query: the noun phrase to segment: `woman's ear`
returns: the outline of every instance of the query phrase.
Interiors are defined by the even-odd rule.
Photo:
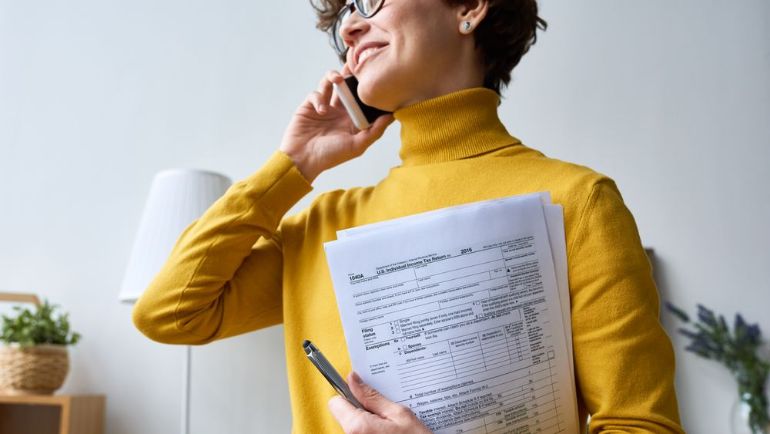
[[[488,9],[488,0],[469,0],[464,2],[457,7],[457,19],[460,32],[464,34],[470,34],[481,22],[486,16]]]

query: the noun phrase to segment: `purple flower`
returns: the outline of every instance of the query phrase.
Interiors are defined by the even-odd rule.
[[[713,311],[709,309],[702,305],[698,304],[697,307],[698,311],[697,315],[699,320],[703,323],[712,327],[716,327],[717,323],[715,315]]]
[[[689,316],[681,309],[677,307],[671,303],[667,301],[665,303],[666,308],[678,318],[682,321],[686,323],[690,322]]]

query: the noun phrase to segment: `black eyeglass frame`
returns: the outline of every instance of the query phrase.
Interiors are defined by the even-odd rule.
[[[384,4],[385,0],[379,0],[375,8],[368,14],[363,13],[361,5],[365,0],[353,0],[344,5],[337,14],[336,19],[331,29],[331,39],[332,45],[336,52],[344,61],[348,48],[345,44],[343,39],[339,32],[342,24],[346,18],[354,13],[358,13],[362,17],[366,19],[371,18],[379,12]]]

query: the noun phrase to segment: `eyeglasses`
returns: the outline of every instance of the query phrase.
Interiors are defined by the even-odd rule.
[[[356,11],[362,17],[367,19],[373,17],[382,7],[384,0],[354,0],[344,5],[338,14],[336,20],[333,25],[331,37],[335,50],[341,57],[345,56],[348,49],[340,33],[340,30],[344,22]]]

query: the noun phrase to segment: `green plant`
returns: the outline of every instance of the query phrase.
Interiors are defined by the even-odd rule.
[[[16,343],[23,347],[42,344],[73,345],[77,343],[81,337],[79,333],[71,332],[67,313],[59,314],[55,319],[53,313],[59,305],[50,305],[47,299],[43,304],[37,307],[34,312],[28,309],[17,306],[12,307],[18,313],[14,316],[2,315],[2,332],[0,339],[7,344]]]
[[[718,361],[730,370],[737,382],[740,399],[749,406],[749,427],[754,434],[767,433],[767,428],[770,423],[770,416],[768,412],[768,400],[765,388],[770,370],[770,363],[762,359],[758,351],[763,342],[759,324],[748,324],[738,312],[731,331],[723,315],[717,315],[711,310],[698,304],[697,321],[692,322],[695,329],[680,328],[678,332],[692,340],[685,349],[707,359]],[[666,303],[668,310],[684,323],[691,323],[690,318],[683,310],[670,303]]]

